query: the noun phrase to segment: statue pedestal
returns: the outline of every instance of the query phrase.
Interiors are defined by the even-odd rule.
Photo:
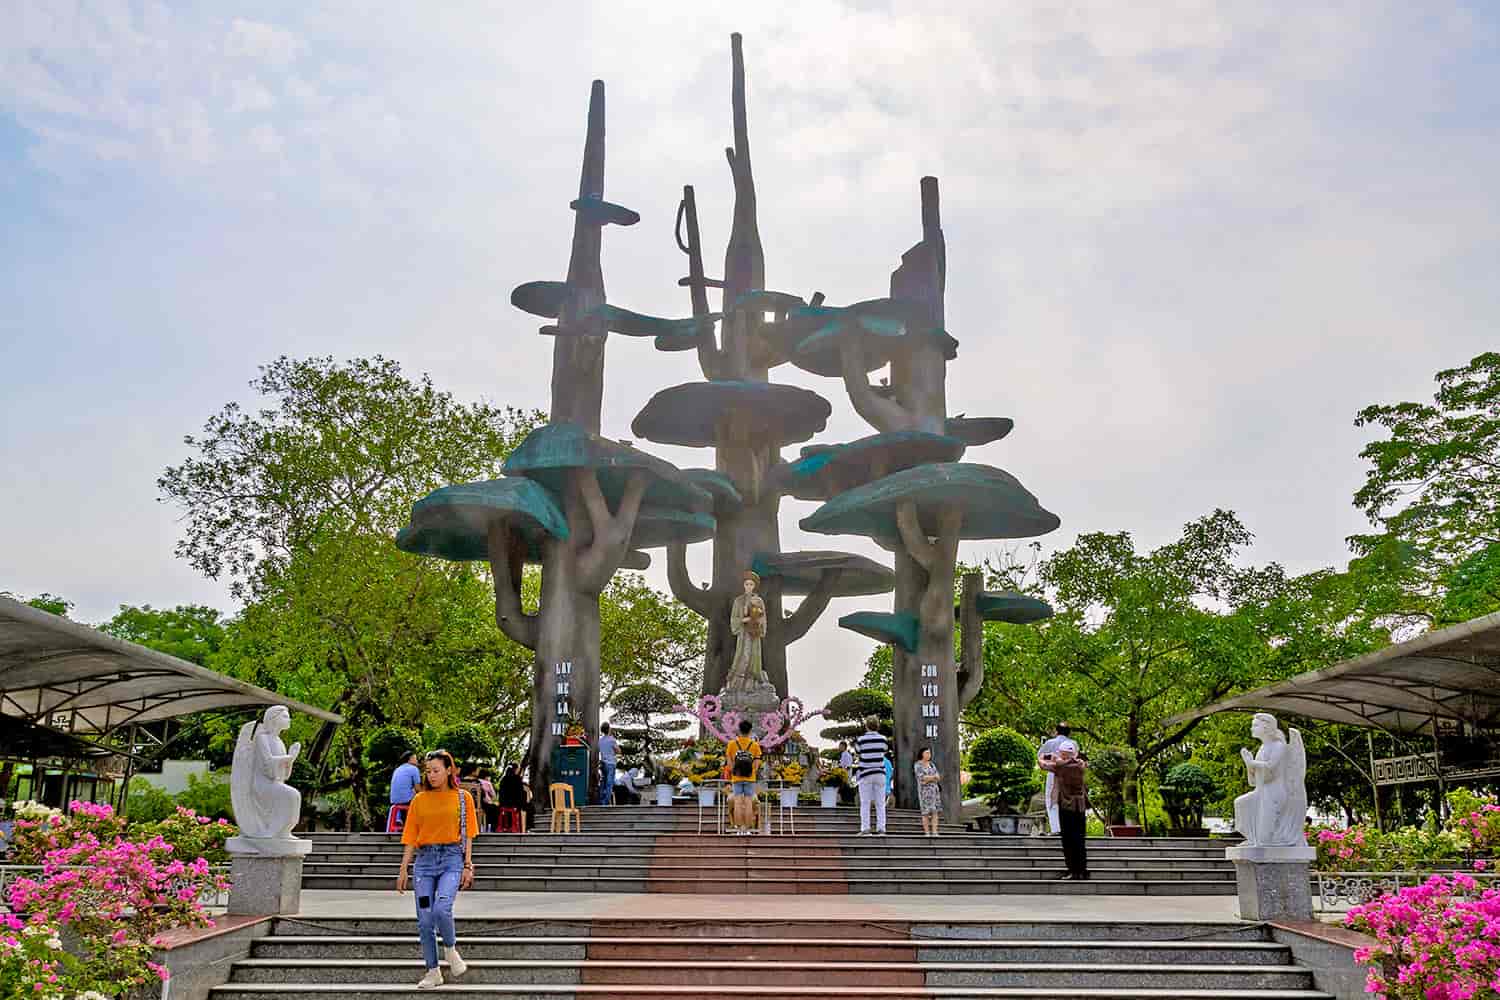
[[[1240,918],[1244,920],[1311,920],[1310,864],[1316,857],[1316,849],[1306,846],[1240,846],[1226,849],[1226,858],[1235,864]]]
[[[762,714],[778,712],[782,700],[773,684],[765,683],[753,688],[738,690],[726,690],[720,693],[721,716],[732,711],[738,713],[741,719],[750,721],[752,725],[752,734],[757,740],[761,740],[772,734],[767,733],[761,719]]]
[[[257,838],[238,836],[226,841],[226,850],[231,854],[231,887],[227,912],[232,915],[287,915],[299,912],[303,859],[311,850],[312,842],[295,838]]]

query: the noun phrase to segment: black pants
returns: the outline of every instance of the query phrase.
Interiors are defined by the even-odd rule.
[[[1066,866],[1069,872],[1076,876],[1087,876],[1087,866],[1085,836],[1086,832],[1086,817],[1084,812],[1062,809],[1059,813],[1061,840]]]

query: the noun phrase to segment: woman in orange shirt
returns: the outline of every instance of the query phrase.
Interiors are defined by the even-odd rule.
[[[427,971],[417,988],[430,989],[443,985],[438,956],[438,936],[442,936],[451,977],[463,976],[468,967],[457,950],[453,906],[458,890],[470,888],[473,880],[472,839],[478,832],[476,806],[471,795],[460,788],[453,758],[445,751],[439,750],[426,754],[422,785],[410,804],[402,837],[404,850],[396,887],[399,895],[408,888],[408,870],[413,872],[419,934]]]

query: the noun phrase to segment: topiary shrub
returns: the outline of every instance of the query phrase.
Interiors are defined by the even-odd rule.
[[[372,729],[366,737],[363,749],[366,766],[372,774],[384,774],[387,780],[401,762],[402,754],[407,751],[420,749],[422,742],[420,735],[415,729],[387,724]]]
[[[1129,748],[1107,747],[1089,758],[1087,774],[1092,805],[1103,814],[1106,824],[1116,826],[1124,825],[1136,816],[1135,787],[1136,757]]]
[[[1041,783],[1036,764],[1036,749],[1030,741],[1009,727],[995,727],[980,734],[970,745],[967,756],[967,765],[972,777],[967,789],[967,795],[984,797],[996,813],[1015,813],[1024,808]]]
[[[452,755],[456,764],[461,768],[466,765],[482,761],[493,762],[499,755],[498,745],[489,731],[480,724],[467,722],[436,730],[431,735],[431,749],[443,749]]]
[[[825,715],[829,720],[842,724],[821,729],[820,736],[825,739],[836,740],[852,740],[865,732],[864,720],[872,715],[880,720],[879,731],[888,738],[893,736],[893,703],[890,695],[882,691],[865,688],[859,688],[842,692],[832,697],[827,704]]]
[[[1173,829],[1182,830],[1198,830],[1202,828],[1204,806],[1219,794],[1217,784],[1204,769],[1189,761],[1172,767],[1167,773],[1158,789]]]

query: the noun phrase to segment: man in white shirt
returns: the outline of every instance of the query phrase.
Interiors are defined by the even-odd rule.
[[[1044,742],[1038,752],[1038,766],[1042,765],[1044,758],[1052,759],[1058,755],[1064,745],[1071,745],[1074,753],[1077,754],[1077,745],[1070,737],[1070,728],[1066,722],[1058,724],[1055,729],[1055,735]],[[1061,831],[1059,807],[1053,771],[1047,770],[1046,775],[1044,793],[1050,833],[1058,836]]]
[[[600,794],[601,805],[613,805],[613,795],[618,754],[618,742],[611,732],[610,723],[601,724],[597,750],[601,769]]]
[[[853,773],[854,757],[845,742],[840,741],[838,745],[839,757],[838,756],[839,766],[843,768],[853,777]]]

